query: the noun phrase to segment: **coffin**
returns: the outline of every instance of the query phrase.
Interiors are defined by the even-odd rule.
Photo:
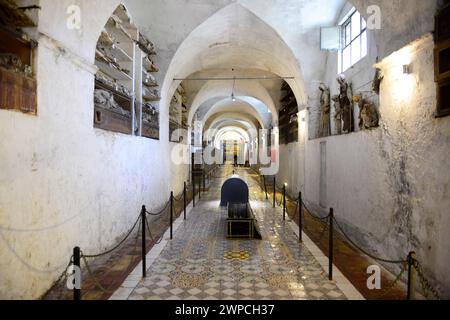
[[[239,176],[233,175],[230,179],[226,180],[222,187],[221,194],[221,202],[220,207],[228,207],[229,204],[249,204],[249,189],[245,181],[238,177]]]
[[[245,181],[237,176],[232,176],[230,179],[226,180],[222,187],[221,200],[221,207],[228,207],[227,232],[227,237],[230,239],[262,239],[261,235],[258,229],[257,223],[249,202],[249,189]]]

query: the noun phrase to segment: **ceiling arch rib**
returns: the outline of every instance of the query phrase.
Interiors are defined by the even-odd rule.
[[[252,125],[252,129],[255,128],[255,130],[261,128],[259,122],[251,115],[244,113],[228,112],[224,112],[226,113],[217,113],[213,115],[208,119],[203,127],[205,132],[211,128],[211,124],[221,121],[243,121],[248,123]]]
[[[207,121],[216,114],[230,113],[233,114],[244,114],[249,116],[256,120],[261,128],[265,128],[266,126],[264,121],[258,112],[252,105],[242,100],[237,99],[234,103],[230,98],[218,102],[210,108],[204,116],[200,119],[203,123],[203,127],[206,128]],[[229,118],[233,120],[233,117]]]
[[[257,131],[255,127],[251,124],[245,121],[239,120],[221,120],[215,122],[211,124],[210,129],[206,132],[205,133],[206,141],[213,141],[214,139],[217,135],[220,130],[227,127],[235,127],[245,131],[251,139],[257,138]]]
[[[215,97],[205,102],[198,108],[194,118],[199,121],[203,121],[207,120],[208,116],[217,112],[223,112],[229,110],[236,110],[240,106],[244,106],[243,110],[254,115],[260,122],[262,127],[269,127],[273,125],[273,119],[272,114],[264,103],[254,98],[250,97],[235,96],[235,101],[232,101],[231,97],[225,97]],[[193,120],[192,122],[187,122],[193,124]]]
[[[249,143],[251,140],[249,136],[244,132],[240,131],[239,128],[228,127],[230,128],[225,128],[217,134],[216,138],[213,142],[213,144],[217,149],[221,149],[223,142],[232,140],[237,141],[244,143]]]
[[[215,121],[210,125],[210,129],[218,129],[222,128],[226,126],[235,126],[240,127],[245,130],[256,130],[256,127],[252,124],[246,121],[233,119],[230,119],[226,120]]]
[[[250,137],[246,131],[238,127],[226,127],[221,129],[217,132],[216,139],[215,141],[218,141],[222,140],[224,134],[231,132],[235,132],[236,133],[243,138],[244,141],[247,142],[251,141]]]
[[[163,93],[166,97],[166,106],[169,97],[174,93],[180,82],[172,79],[177,78],[186,78],[193,74],[202,70],[216,68],[233,68],[252,69],[268,71],[282,77],[291,76],[295,78],[289,82],[300,104],[305,104],[306,98],[301,70],[298,62],[291,50],[274,29],[250,11],[242,6],[235,3],[224,8],[196,28],[180,46],[171,63],[166,76],[163,87]]]
[[[273,99],[265,87],[261,85],[258,81],[236,81],[234,90],[233,90],[231,81],[212,81],[210,80],[203,85],[201,89],[196,95],[189,110],[188,123],[192,123],[195,113],[201,108],[203,104],[211,99],[220,98],[220,97],[225,98],[230,97],[232,93],[238,98],[244,100],[244,97],[249,97],[254,99],[254,101],[249,101],[250,99],[245,100],[252,104],[256,101],[258,101],[265,106],[264,110],[259,110],[263,113],[267,113],[270,109],[272,120],[272,124],[276,124],[278,121],[278,113]]]

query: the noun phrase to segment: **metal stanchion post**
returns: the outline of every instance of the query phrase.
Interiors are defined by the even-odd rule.
[[[142,206],[141,216],[142,230],[142,253],[141,251],[142,257],[142,275],[144,279],[146,276],[146,213],[147,211],[145,206]]]
[[[302,206],[302,194],[300,191],[299,196],[298,204],[299,216],[299,240],[301,244],[303,242],[302,231],[303,227],[302,226],[303,222],[302,211],[303,204]]]
[[[263,175],[264,187],[265,188],[266,200],[269,200],[268,195],[267,186],[266,182],[265,175]]]
[[[334,213],[334,209],[332,208],[330,209],[329,224],[329,279],[330,281],[333,280],[333,252],[334,254],[333,245],[333,231]]]
[[[201,200],[202,184],[202,180],[200,176],[198,180],[199,192],[199,200]]]
[[[287,220],[286,219],[286,208],[287,210],[286,205],[286,186],[284,183],[283,188],[283,221]]]
[[[73,262],[74,266],[78,268],[78,270],[81,270],[81,250],[79,247],[75,247],[73,250]],[[73,292],[73,300],[77,301],[81,300],[81,280],[80,283],[80,287],[77,288],[77,282],[75,278],[75,280]]]
[[[206,187],[206,183],[205,174],[203,170],[202,174],[203,186],[203,190],[205,193]]]
[[[174,201],[174,197],[173,192],[171,192],[170,199],[170,239],[173,240],[173,217]]]
[[[276,206],[276,177],[274,177],[273,180],[273,208],[277,207]]]
[[[193,207],[195,207],[195,179],[193,174],[192,179],[192,185],[193,191],[192,189],[193,203]]]
[[[187,210],[187,185],[185,181],[184,183],[183,195],[184,207],[184,220],[186,220]]]

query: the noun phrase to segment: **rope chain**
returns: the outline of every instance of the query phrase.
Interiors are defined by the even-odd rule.
[[[386,288],[381,296],[382,297],[384,297],[388,295],[396,286],[402,278],[404,274],[408,268],[408,264],[406,262],[402,264],[402,268],[400,272],[393,282],[389,285],[387,289]]]
[[[105,293],[111,293],[111,291],[109,291],[102,286],[102,285],[92,271],[88,263],[87,258],[86,256],[82,255],[82,259],[87,269],[89,274],[94,281],[96,286],[102,291]]]
[[[163,214],[167,210],[169,206],[171,201],[169,200],[165,205],[162,210],[156,213],[151,213],[153,212],[146,211],[146,214],[152,216],[158,216]]]
[[[155,239],[152,234],[150,229],[148,220],[146,218],[146,225],[151,241],[155,243],[156,244],[160,244],[163,239],[163,234],[156,242]]]
[[[319,217],[313,214],[312,212],[307,206],[304,202],[302,202],[302,206],[307,210],[305,210],[311,217],[320,222],[323,222],[329,219],[330,215],[328,215],[324,217]]]
[[[402,264],[407,263],[407,260],[393,260],[383,259],[376,256],[370,253],[366,250],[357,245],[345,232],[339,223],[334,217],[333,219],[338,228],[340,232],[350,243],[352,245],[359,250],[371,258],[378,261],[390,264]]]
[[[73,265],[73,256],[74,258],[73,254],[70,259],[68,264],[64,270],[61,274],[53,284],[51,288],[43,295],[46,296],[57,286],[63,281],[67,281],[67,279],[69,275],[68,271],[71,266]]]
[[[138,218],[131,229],[128,233],[116,246],[109,250],[103,253],[92,255],[86,255],[82,254],[82,257],[89,258],[87,259],[95,258],[107,255],[113,252],[124,244],[125,242],[130,236],[142,218],[140,214]]]
[[[437,300],[441,300],[440,296],[438,292],[429,282],[426,276],[425,275],[422,265],[420,264],[418,260],[414,259],[413,264],[414,268],[416,269],[419,276],[420,281],[422,289],[424,296],[428,299],[430,296],[430,292]]]

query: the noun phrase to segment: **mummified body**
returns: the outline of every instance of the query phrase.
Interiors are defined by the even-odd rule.
[[[359,126],[361,130],[373,128],[378,127],[379,123],[379,117],[378,113],[374,104],[366,101],[367,100],[361,100],[359,104],[360,110],[359,122]]]
[[[330,96],[330,91],[328,87],[324,84],[322,83],[319,88],[321,92],[321,96],[320,100],[321,104],[321,119],[319,131],[319,136],[322,137],[326,137],[330,135],[331,134],[330,121],[330,113],[331,109]]]
[[[335,95],[331,98],[334,103],[335,115],[334,113],[335,128],[337,136],[342,134],[342,109],[340,105],[339,95]]]
[[[354,119],[353,98],[351,85],[347,82],[344,75],[340,75],[337,80],[340,86],[339,103],[342,110],[342,114],[343,126],[342,130],[344,134],[349,133],[354,131]]]
[[[96,88],[94,95],[94,101],[95,105],[105,109],[111,110],[127,116],[131,116],[131,112],[124,109],[114,100],[114,95],[110,92],[105,90],[97,89]]]

